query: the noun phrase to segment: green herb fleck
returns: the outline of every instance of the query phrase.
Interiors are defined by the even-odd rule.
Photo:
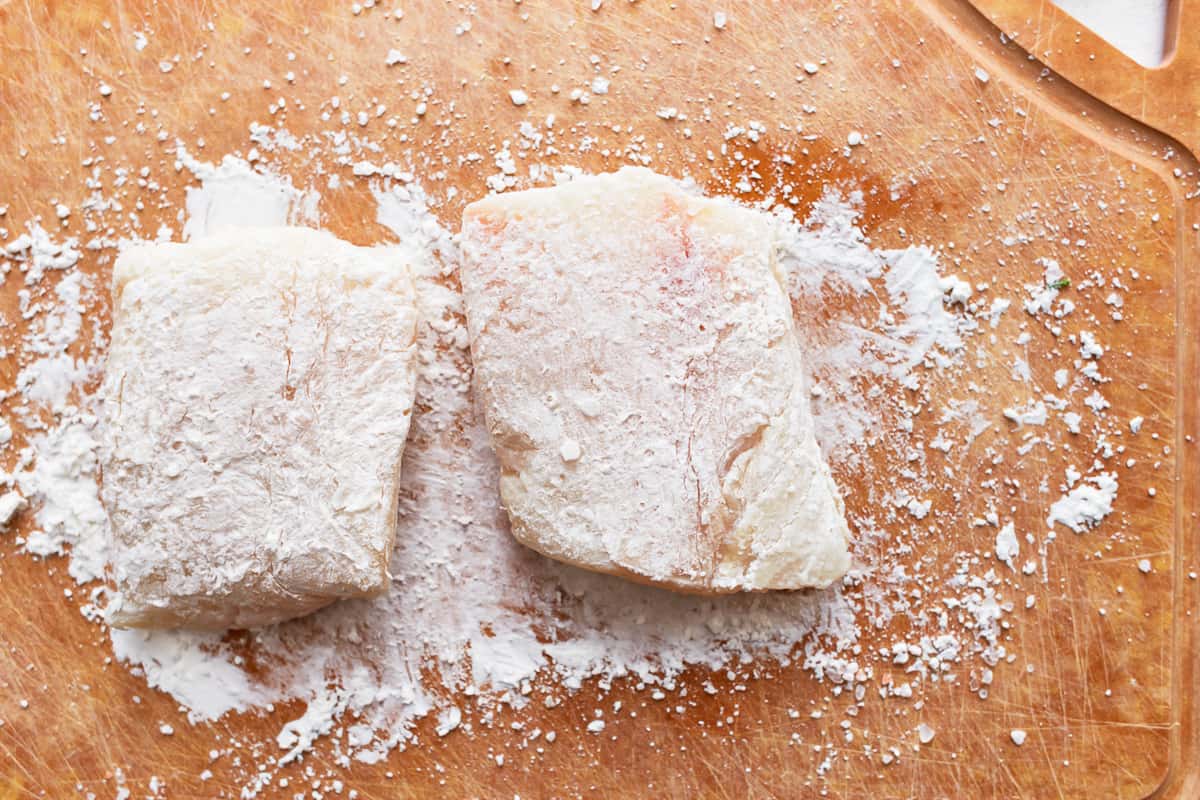
[[[1066,277],[1062,277],[1049,284],[1049,288],[1057,290],[1063,290],[1071,286],[1071,280]]]

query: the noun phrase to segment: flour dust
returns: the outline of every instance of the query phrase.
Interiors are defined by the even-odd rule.
[[[485,720],[497,703],[525,705],[535,685],[552,701],[596,678],[605,683],[621,676],[667,687],[691,664],[715,669],[764,656],[803,667],[817,680],[853,689],[872,679],[874,669],[854,652],[866,625],[921,610],[897,606],[888,595],[908,584],[904,571],[878,561],[879,525],[867,515],[853,517],[855,567],[842,585],[826,591],[707,598],[679,595],[560,565],[514,543],[497,500],[497,466],[472,402],[467,340],[453,275],[457,258],[455,239],[438,220],[418,183],[394,166],[355,168],[356,178],[369,181],[379,224],[399,242],[379,247],[419,251],[412,263],[436,265],[417,279],[423,316],[417,409],[404,459],[392,588],[384,598],[341,602],[308,617],[257,631],[252,646],[265,670],[251,677],[228,642],[218,635],[165,631],[111,631],[113,653],[155,688],[174,696],[194,723],[297,698],[307,709],[278,732],[276,767],[303,756],[321,737],[337,734],[342,753],[372,763],[409,739],[415,721],[434,714],[439,736],[469,727],[463,710],[475,706]],[[776,209],[779,264],[789,284],[808,357],[820,442],[837,475],[857,470],[868,448],[882,444],[898,464],[908,457],[904,408],[893,400],[937,372],[957,369],[968,339],[1004,308],[971,304],[972,286],[941,271],[938,254],[926,246],[876,250],[859,227],[860,196],[829,191],[802,221]],[[81,361],[67,352],[81,336],[81,312],[96,287],[77,268],[79,242],[56,242],[38,226],[30,226],[2,251],[34,287],[52,273],[62,275],[44,298],[26,341],[19,418],[32,432],[17,471],[0,482],[33,503],[34,529],[22,546],[39,557],[70,552],[72,577],[86,584],[103,576],[108,535],[96,490],[95,408],[79,387],[99,372],[102,355]],[[320,222],[320,195],[277,173],[229,155],[215,165],[195,159],[180,145],[176,161],[200,182],[187,190],[183,238],[201,237],[227,225]],[[994,665],[1004,654],[994,573],[939,578],[967,610],[966,627],[896,642],[915,680],[945,662],[974,654]],[[1117,484],[1101,476],[1077,477],[1049,521],[1090,527],[1108,514]],[[976,435],[989,425],[972,400],[954,400],[935,410],[942,422]],[[871,493],[915,522],[930,513],[930,503],[910,490]],[[1020,549],[1008,526],[996,547],[1011,568]],[[105,590],[96,585],[83,613],[102,620]]]

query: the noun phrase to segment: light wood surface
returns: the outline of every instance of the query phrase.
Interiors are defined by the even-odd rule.
[[[1000,30],[1046,65],[1082,89],[1129,116],[1176,139],[1194,155],[1200,148],[1200,49],[1196,45],[1200,22],[1200,5],[1192,0],[1169,0],[1166,58],[1161,66],[1151,69],[1141,67],[1057,6],[1043,0],[981,0],[977,5]]]
[[[755,663],[735,680],[692,670],[686,715],[620,681],[608,692],[590,684],[560,707],[507,712],[498,725],[438,739],[429,719],[416,728],[421,741],[381,763],[341,771],[327,742],[259,796],[288,797],[310,785],[303,771],[335,772],[363,798],[430,797],[845,797],[1193,797],[1200,793],[1196,683],[1197,535],[1197,318],[1196,164],[1200,20],[1187,27],[1167,69],[1143,71],[1045,3],[995,0],[981,13],[955,0],[908,3],[724,2],[730,24],[718,33],[708,4],[606,1],[598,13],[566,0],[479,3],[471,16],[458,3],[410,2],[400,23],[384,21],[382,7],[354,15],[342,2],[0,2],[0,197],[10,229],[39,215],[50,228],[53,197],[78,209],[96,163],[109,194],[116,166],[150,166],[162,189],[129,183],[118,194],[148,236],[165,220],[176,226],[186,178],[172,168],[175,135],[207,159],[246,149],[249,122],[273,122],[300,134],[330,129],[319,117],[335,93],[355,109],[377,102],[408,111],[413,87],[436,86],[427,120],[383,138],[386,156],[402,161],[415,152],[445,159],[446,181],[426,180],[445,224],[456,229],[463,201],[483,195],[492,160],[459,166],[469,152],[489,153],[525,119],[555,113],[568,143],[591,131],[603,146],[544,160],[602,171],[624,162],[615,123],[634,124],[658,171],[692,176],[710,191],[728,193],[744,171],[705,153],[720,150],[726,126],[760,119],[770,131],[756,144],[737,144],[761,175],[751,199],[794,185],[803,211],[830,185],[865,188],[865,226],[877,245],[956,243],[956,273],[1018,297],[1042,277],[1034,257],[1056,257],[1070,276],[1125,265],[1149,277],[1127,292],[1123,323],[1104,325],[1106,394],[1119,414],[1145,416],[1147,436],[1127,438],[1116,514],[1087,535],[1061,532],[1047,556],[1049,579],[1013,577],[1004,599],[1035,606],[1012,614],[1004,645],[1016,660],[1000,664],[986,701],[959,685],[928,684],[919,716],[910,701],[869,699],[856,715],[800,668]],[[114,796],[118,769],[138,797],[156,776],[172,797],[236,797],[246,772],[208,750],[243,742],[249,764],[273,754],[275,732],[303,709],[299,703],[192,727],[174,702],[110,659],[107,634],[77,611],[86,594],[67,577],[65,560],[38,561],[20,553],[9,533],[0,547],[0,798]],[[1020,434],[1002,423],[1001,409],[1027,399],[1009,376],[1011,345],[1024,324],[1033,336],[1024,355],[1042,386],[1075,355],[1015,308],[1001,320],[985,366],[962,377],[987,383],[986,412],[996,423],[969,448],[946,455],[935,528],[914,545],[923,559],[944,565],[963,551],[990,549],[995,532],[969,527],[975,494],[994,446],[1019,484],[1005,490],[1019,528],[1042,531],[1051,495],[1035,491],[1046,475],[1053,488],[1067,463],[1089,462],[1097,442],[1086,435],[1055,451],[1016,456]],[[323,198],[323,226],[357,243],[385,241],[364,186],[353,184]],[[592,79],[591,53],[624,69],[586,108],[544,88],[581,86]],[[897,470],[879,454],[858,473],[838,471],[852,511],[867,510],[867,485]],[[863,751],[908,741],[918,720],[938,731],[934,741],[886,766]],[[283,152],[275,157],[300,185],[317,173],[350,171],[330,160]],[[583,730],[598,697],[631,708],[598,737]],[[552,747],[516,749],[513,720],[559,731]],[[19,338],[16,279],[0,287],[4,344]],[[654,115],[662,105],[689,109],[711,93],[712,119],[669,124]],[[1109,319],[1100,292],[1077,296],[1079,318]],[[1002,242],[1023,213],[1035,244],[1015,250]],[[863,649],[889,644],[898,630],[868,630]],[[0,387],[12,387],[19,364],[0,360]],[[384,68],[389,47],[409,54],[404,70]],[[952,397],[954,380],[930,377],[934,397]],[[287,96],[287,112],[270,119],[265,97]],[[109,265],[90,252],[81,267],[103,277]],[[868,133],[867,145],[843,152],[849,131]],[[514,107],[508,89],[529,88],[531,104]],[[130,45],[140,28],[152,31],[144,51]],[[811,141],[779,129],[800,120]],[[88,120],[89,102],[102,102],[104,120]],[[106,325],[106,308],[95,308],[87,325]],[[720,692],[711,697],[695,689],[711,677]],[[799,63],[822,61],[819,74],[806,77]],[[1019,749],[1008,738],[1015,727],[1030,735]],[[102,80],[116,89],[104,102],[96,91]],[[1144,576],[1133,565],[1144,557],[1156,565]],[[849,719],[857,738],[848,743],[840,723]],[[1200,3],[1187,3],[1184,21],[1200,13]],[[158,63],[180,55],[168,73]]]

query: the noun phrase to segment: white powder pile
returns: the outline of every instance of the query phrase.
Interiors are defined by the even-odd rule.
[[[314,225],[319,195],[316,191],[301,192],[293,186],[290,179],[255,170],[244,160],[228,155],[216,166],[198,160],[190,155],[182,143],[177,144],[177,163],[180,168],[186,168],[202,182],[199,187],[188,187],[186,201],[187,218],[183,228],[184,239],[212,234],[227,226],[265,226],[289,224]]]

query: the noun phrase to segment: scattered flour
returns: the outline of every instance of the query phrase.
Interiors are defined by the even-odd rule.
[[[1081,533],[1090,528],[1094,527],[1112,512],[1118,486],[1117,473],[1104,472],[1083,479],[1087,482],[1080,483],[1052,504],[1047,520],[1047,525],[1052,527],[1056,522],[1065,525],[1076,533]]]
[[[110,633],[114,652],[117,658],[134,666],[151,687],[168,691],[187,711],[189,720],[193,722],[213,720],[230,711],[244,711],[266,702],[277,693],[253,684],[246,672],[234,664],[234,655],[223,645],[219,634],[172,631],[148,631],[111,629]]]
[[[15,515],[27,506],[27,501],[19,492],[10,490],[0,495],[0,531],[6,528],[13,519]]]
[[[444,712],[447,693],[471,690],[485,706],[496,699],[522,704],[521,686],[548,669],[567,687],[580,686],[585,678],[630,675],[649,683],[667,681],[690,663],[718,667],[756,652],[788,661],[803,642],[803,664],[820,679],[861,680],[860,666],[840,656],[857,641],[856,606],[837,588],[825,592],[704,598],[670,593],[557,564],[519,546],[507,533],[505,516],[496,501],[497,466],[469,395],[469,362],[459,294],[448,279],[456,259],[454,239],[427,210],[418,188],[376,186],[379,221],[406,246],[434,252],[435,273],[417,276],[424,319],[418,405],[429,410],[416,416],[404,460],[400,528],[393,560],[393,591],[379,600],[342,602],[307,618],[258,631],[256,646],[276,663],[269,678],[250,681],[217,638],[184,632],[112,632],[114,652],[141,672],[152,686],[171,693],[198,721],[292,697],[307,701],[307,710],[279,734],[285,761],[301,755],[347,709],[383,735],[365,740],[354,752],[368,761],[403,740],[412,722],[437,708],[446,733],[454,712]],[[72,574],[82,582],[102,575],[106,521],[96,498],[94,419],[89,413],[62,407],[65,423],[36,442],[35,468],[21,476],[22,490],[37,502],[40,532],[30,536],[27,548],[41,555],[73,546]],[[306,193],[284,191],[279,180],[228,157],[217,170],[187,160],[203,184],[189,191],[189,235],[204,235],[215,223],[264,222],[228,212],[220,205],[231,178],[249,196],[271,198],[274,223],[290,217]],[[886,273],[893,262],[905,265],[896,293],[914,314],[940,316],[941,293],[930,254],[882,256],[864,247],[857,250],[864,263],[853,264],[843,252],[838,263],[860,291],[869,287],[857,277]],[[937,340],[915,336],[902,362],[916,364]],[[834,244],[814,220],[805,229],[808,240]],[[852,215],[847,206],[830,203],[835,226]],[[914,286],[926,286],[938,305],[915,301]],[[417,677],[430,670],[441,677],[434,686]],[[339,686],[328,686],[329,675],[339,676]]]
[[[30,285],[39,283],[48,270],[66,270],[76,265],[81,257],[77,239],[69,238],[61,242],[54,241],[46,230],[36,223],[30,223],[26,232],[5,244],[3,250],[7,258],[16,262],[20,271],[25,273],[25,284]]]
[[[1026,406],[1006,408],[1003,413],[1006,418],[1016,423],[1019,428],[1028,425],[1042,426],[1046,424],[1048,417],[1048,412],[1045,403],[1041,401],[1030,401]]]
[[[789,211],[776,211],[779,226],[777,258],[799,310],[797,316],[837,313],[831,322],[814,330],[806,330],[807,356],[811,371],[828,396],[812,405],[820,442],[827,456],[840,448],[863,442],[878,422],[874,399],[862,395],[861,384],[872,378],[886,378],[911,388],[915,385],[914,369],[923,364],[948,368],[963,349],[962,335],[978,327],[974,320],[951,312],[954,284],[940,276],[938,257],[930,248],[919,246],[898,250],[874,250],[858,226],[863,199],[861,193],[851,192],[846,199],[831,189],[822,196],[803,224],[795,220]],[[880,298],[879,315],[872,326],[865,326],[857,313],[864,298]]]
[[[1004,525],[997,534],[995,544],[995,555],[997,559],[1007,564],[1010,568],[1015,569],[1014,561],[1019,555],[1020,549],[1018,540],[1016,536],[1014,524],[1010,522]]]
[[[216,166],[198,160],[190,155],[182,143],[177,143],[177,169],[187,168],[201,183],[199,187],[188,187],[186,201],[187,218],[183,228],[183,238],[188,239],[211,234],[225,227],[266,226],[289,224],[316,224],[319,195],[315,190],[301,191],[296,189],[289,178],[256,170],[244,160],[228,155]]]
[[[429,252],[434,269],[417,277],[423,322],[418,407],[405,455],[392,591],[385,597],[339,603],[304,619],[256,631],[252,649],[272,666],[251,676],[221,637],[183,632],[110,631],[114,655],[182,705],[194,723],[298,698],[307,708],[278,732],[272,769],[298,759],[323,736],[335,736],[350,759],[373,763],[409,740],[415,721],[432,714],[439,737],[472,730],[465,711],[473,707],[486,718],[497,704],[525,705],[533,681],[553,699],[597,677],[602,685],[621,675],[668,688],[687,665],[731,669],[757,655],[800,666],[825,685],[858,694],[876,677],[872,657],[861,648],[864,626],[882,626],[897,613],[917,619],[929,610],[892,600],[912,585],[903,567],[878,555],[885,522],[908,532],[936,524],[939,514],[921,490],[933,484],[908,400],[921,397],[927,382],[961,367],[984,321],[990,333],[1011,301],[997,296],[976,301],[970,284],[942,271],[943,253],[930,246],[876,249],[859,227],[863,197],[828,190],[803,221],[779,210],[779,264],[796,307],[811,368],[819,439],[835,467],[853,475],[873,449],[892,463],[909,465],[899,477],[907,488],[871,487],[884,519],[854,518],[856,568],[842,585],[823,592],[708,598],[673,594],[551,562],[515,544],[496,500],[497,468],[470,394],[470,363],[455,277],[456,241],[429,209],[431,201],[407,172],[391,162],[379,168],[344,149],[344,174],[370,181],[379,224],[405,247]],[[62,271],[50,308],[32,327],[22,389],[28,423],[48,411],[55,421],[30,436],[15,483],[32,504],[34,525],[24,547],[40,557],[71,551],[71,575],[82,583],[103,576],[107,533],[95,486],[94,407],[78,390],[98,367],[68,355],[82,335],[81,313],[92,287],[85,273],[72,271],[81,256],[73,239],[57,243],[35,225],[4,250],[35,285],[51,270]],[[938,623],[886,648],[888,662],[905,666],[906,682],[881,689],[886,696],[912,697],[923,679],[955,680],[950,668],[974,657],[993,667],[1005,658],[1001,578],[991,569],[974,573],[925,574],[951,596],[928,598]],[[265,168],[228,155],[216,166],[195,160],[179,145],[176,160],[200,181],[187,190],[181,235],[196,238],[228,225],[319,221],[319,194]],[[1101,472],[1068,489],[1047,518],[1082,533],[1111,514],[1117,487],[1116,473]],[[930,447],[943,453],[969,445],[1001,416],[985,410],[986,397],[967,395],[926,411],[939,427]],[[1061,268],[1047,259],[1044,283],[1029,289],[1028,314],[1063,313]],[[1015,572],[1021,548],[1014,526],[993,516],[995,558]],[[496,190],[522,186],[508,141],[494,152]],[[1018,425],[1044,426],[1053,406],[1047,398],[1003,411]],[[295,139],[260,128],[253,134],[260,146]],[[935,732],[922,724],[915,735],[929,745]],[[557,170],[538,177],[569,180],[570,170]],[[606,724],[597,718],[587,728],[599,734]],[[1104,352],[1093,336],[1087,352]]]
[[[24,495],[34,503],[36,528],[26,536],[25,550],[37,556],[62,555],[67,547],[71,547],[70,575],[81,583],[102,577],[107,560],[106,517],[98,498],[96,482],[97,446],[94,429],[97,420],[92,414],[68,407],[63,410],[64,424],[34,438],[28,449],[35,455],[33,468],[18,475],[18,483]]]

